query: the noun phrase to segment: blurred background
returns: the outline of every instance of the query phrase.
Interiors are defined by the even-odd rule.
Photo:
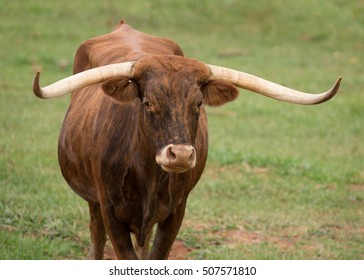
[[[328,90],[339,76],[343,77],[340,93],[327,103],[315,106],[301,106],[283,103],[241,90],[239,100],[220,108],[208,108],[210,138],[209,159],[204,175],[190,197],[185,219],[171,258],[206,259],[364,259],[364,252],[364,99],[363,95],[364,25],[364,2],[353,0],[314,1],[310,0],[271,0],[247,1],[233,0],[209,1],[205,0],[103,1],[92,2],[83,0],[63,1],[18,1],[0,1],[0,259],[78,259],[86,257],[89,241],[87,204],[69,189],[62,177],[57,162],[57,139],[61,124],[69,102],[69,97],[46,101],[37,99],[32,92],[32,81],[36,71],[41,71],[43,86],[71,74],[74,55],[79,45],[87,39],[110,32],[122,18],[134,28],[143,32],[172,39],[180,45],[185,55],[208,63],[241,70],[299,90],[316,93]]]

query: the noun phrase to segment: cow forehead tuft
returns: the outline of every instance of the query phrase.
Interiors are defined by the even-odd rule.
[[[196,76],[198,80],[202,80],[208,77],[210,73],[206,65],[203,63],[193,59],[172,55],[167,56],[155,56],[145,57],[137,61],[134,66],[135,70],[134,76],[138,78],[144,77],[144,79],[149,79],[155,76],[160,77],[159,75],[165,75],[177,73],[181,72],[184,75],[192,75]]]

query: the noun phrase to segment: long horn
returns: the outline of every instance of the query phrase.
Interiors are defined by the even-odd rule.
[[[222,67],[211,65],[207,65],[211,73],[209,80],[223,80],[231,83],[238,87],[270,97],[279,100],[297,104],[309,105],[312,104],[318,104],[326,101],[332,98],[337,92],[339,88],[341,80],[341,76],[331,89],[323,93],[317,94],[306,93],[291,89],[275,83],[268,81],[256,76],[249,74]]]
[[[58,81],[48,86],[41,88],[39,84],[40,72],[37,73],[34,79],[33,86],[33,91],[37,97],[45,99],[53,98],[61,96],[78,89],[94,84],[99,83],[111,78],[125,77],[132,78],[134,73],[134,69],[133,66],[135,62],[123,62],[125,63],[112,64],[91,69],[68,77]]]

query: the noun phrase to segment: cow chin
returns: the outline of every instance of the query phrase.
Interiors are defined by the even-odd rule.
[[[172,167],[161,165],[162,169],[167,172],[170,173],[174,173],[178,174],[186,172],[189,168],[173,167]]]
[[[159,151],[156,156],[156,162],[161,166],[163,170],[169,173],[181,173],[185,172],[190,169],[194,168],[196,164],[196,151],[193,146],[189,145],[175,144],[171,144],[166,146]]]

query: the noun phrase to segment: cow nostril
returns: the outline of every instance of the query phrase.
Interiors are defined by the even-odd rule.
[[[191,154],[189,158],[189,161],[192,162],[196,159],[195,158],[196,154],[195,149],[192,149]]]
[[[167,157],[172,160],[175,160],[176,159],[176,155],[173,151],[172,148],[173,150],[173,146],[169,146],[171,147],[168,147],[166,153],[167,151]]]

